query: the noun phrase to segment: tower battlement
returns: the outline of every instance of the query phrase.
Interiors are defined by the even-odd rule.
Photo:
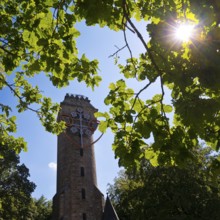
[[[69,99],[84,100],[89,102],[91,101],[87,98],[89,97],[83,96],[85,95],[75,94],[67,93],[65,97],[65,99]]]
[[[95,108],[90,102],[89,98],[83,95],[75,94],[66,93],[65,98],[64,98],[63,102],[59,103],[61,104],[61,107],[65,105],[70,106],[80,107],[87,108],[91,109],[93,112],[97,112],[99,110]]]

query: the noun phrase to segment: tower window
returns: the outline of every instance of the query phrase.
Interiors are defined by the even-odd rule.
[[[85,174],[84,171],[84,167],[83,168],[82,166],[80,171],[82,178]]]
[[[86,193],[84,188],[83,187],[81,191],[82,197],[82,199],[85,199],[86,197]]]
[[[80,156],[84,156],[83,155],[84,151],[83,153],[83,148],[80,148]]]
[[[83,213],[83,220],[87,220],[87,218],[86,213]]]
[[[83,220],[86,220],[86,213],[83,213]]]

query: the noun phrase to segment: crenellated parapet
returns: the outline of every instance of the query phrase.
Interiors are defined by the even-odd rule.
[[[77,107],[81,107],[90,108],[94,111],[92,112],[95,112],[99,110],[95,108],[90,102],[89,98],[85,96],[76,94],[73,94],[67,93],[65,97],[63,102],[61,102],[61,106],[64,105],[69,105]]]

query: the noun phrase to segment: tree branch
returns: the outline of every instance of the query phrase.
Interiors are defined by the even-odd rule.
[[[151,61],[159,75],[163,75],[162,71],[160,70],[153,56],[152,52],[148,47],[144,39],[143,38],[143,37],[136,27],[131,20],[129,16],[128,9],[127,9],[128,7],[126,3],[126,0],[123,0],[124,4],[123,3],[124,15],[125,17],[128,22],[133,29],[134,31],[137,35],[141,42],[145,48],[148,54]]]
[[[152,64],[157,72],[160,78],[161,87],[162,95],[160,102],[161,104],[161,111],[162,115],[166,117],[167,119],[163,106],[163,101],[165,93],[164,91],[163,84],[163,72],[161,71],[154,58],[152,52],[148,47],[142,35],[138,30],[134,24],[131,20],[129,16],[129,10],[128,6],[126,2],[126,0],[123,0],[123,8],[124,16],[126,19],[126,20],[132,28],[133,30],[137,35],[147,52]],[[151,82],[149,82],[140,92],[139,94],[151,84]],[[168,124],[168,122],[166,119],[166,123]],[[154,82],[156,80],[155,78]],[[138,97],[137,94],[136,97]]]
[[[4,47],[0,45],[0,49],[1,49],[7,53],[14,56],[16,54],[14,54],[10,51],[8,50]]]
[[[23,101],[22,98],[16,91],[11,84],[9,84],[6,80],[2,79],[0,80],[4,82],[3,83],[14,93],[14,97],[15,96],[18,98],[20,103],[26,107],[26,109],[27,109],[33,112],[37,113],[38,116],[41,117],[38,110],[36,110],[28,106],[28,104]]]

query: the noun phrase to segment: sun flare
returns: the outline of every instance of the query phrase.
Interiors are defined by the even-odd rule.
[[[183,42],[187,42],[190,41],[191,38],[193,33],[194,27],[194,25],[190,24],[180,24],[179,27],[177,27],[175,31],[175,35],[176,39]]]

